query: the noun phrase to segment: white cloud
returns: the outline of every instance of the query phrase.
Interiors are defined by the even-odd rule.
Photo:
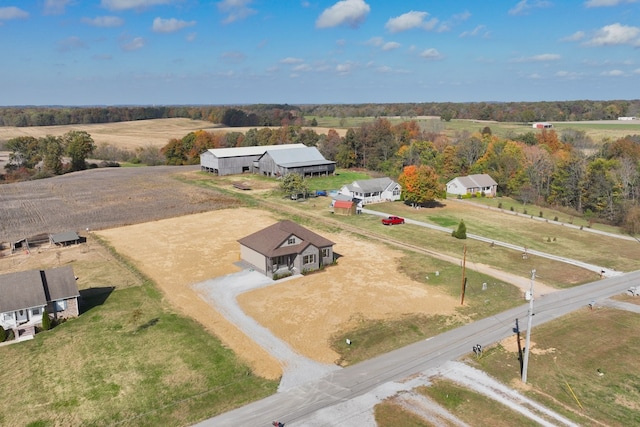
[[[128,51],[133,51],[138,50],[142,48],[146,45],[146,40],[142,37],[136,37],[132,39],[127,38],[122,40],[120,45],[123,50]]]
[[[588,8],[599,7],[607,7],[616,6],[622,4],[631,3],[635,3],[639,0],[589,0],[585,2],[584,6]]]
[[[381,37],[373,37],[367,41],[366,44],[378,47],[383,45],[384,43],[384,39]]]
[[[475,37],[479,36],[486,37],[490,34],[487,30],[486,32],[486,26],[482,25],[478,25],[472,30],[461,33],[459,37],[463,38],[464,37]]]
[[[71,3],[71,0],[46,0],[44,6],[44,15],[56,15],[64,13],[66,6]]]
[[[640,68],[638,68],[632,71],[634,72],[632,73],[636,74],[640,74]]]
[[[562,70],[555,73],[556,77],[568,79],[572,80],[577,78],[581,76],[581,73],[573,72],[571,72]]]
[[[242,20],[248,17],[257,13],[257,11],[249,7],[253,0],[224,0],[217,3],[218,9],[223,12],[228,14],[226,18],[223,21],[223,23],[227,24]]]
[[[86,43],[76,36],[72,36],[58,42],[57,45],[57,51],[65,52],[80,49],[86,49],[87,47]]]
[[[617,23],[603,27],[597,31],[594,37],[586,43],[589,46],[625,45],[640,46],[640,27],[625,26]]]
[[[606,71],[601,73],[602,76],[617,77],[626,75],[625,74],[623,71],[616,69],[608,71]]]
[[[107,9],[112,10],[146,9],[153,6],[161,5],[170,4],[176,0],[101,0],[101,6]]]
[[[437,24],[439,22],[437,18],[433,18],[430,20],[425,22],[425,20],[429,14],[427,12],[417,11],[411,11],[397,17],[389,19],[385,25],[385,28],[392,33],[400,32],[416,28],[420,28],[426,30],[432,30]]]
[[[583,31],[578,31],[568,36],[561,39],[560,41],[566,42],[570,42],[579,41],[585,38],[585,34]]]
[[[302,71],[303,72],[307,72],[312,70],[312,67],[308,64],[303,64],[305,63],[297,65],[293,69],[293,71],[298,72]]]
[[[185,39],[189,42],[191,42],[195,41],[197,37],[197,33],[193,32],[187,35]]]
[[[400,45],[402,44],[395,42],[388,42],[384,44],[381,49],[384,51],[387,51],[396,49],[402,46]]]
[[[335,69],[338,73],[338,74],[343,75],[349,74],[352,70],[353,68],[353,64],[351,63],[345,63],[343,64],[338,64]]]
[[[345,25],[352,28],[356,28],[363,23],[370,10],[370,6],[362,0],[340,0],[332,6],[324,10],[317,20],[316,25],[317,28],[327,28]]]
[[[85,17],[81,19],[82,22],[91,26],[108,28],[121,26],[124,24],[124,20],[122,18],[115,16],[98,16],[100,17],[90,18]]]
[[[437,32],[444,32],[449,31],[455,26],[467,20],[471,15],[471,13],[467,11],[461,12],[463,13],[453,15],[451,18],[441,23],[438,27]]]
[[[154,32],[169,33],[178,31],[183,28],[192,26],[196,25],[196,21],[187,21],[179,20],[174,18],[168,19],[164,19],[156,17],[153,22],[152,28]]]
[[[280,63],[287,64],[298,64],[304,62],[304,60],[300,58],[291,57],[287,57],[279,61]]]
[[[12,7],[4,7],[0,8],[0,21],[5,20],[20,19],[24,19],[29,17],[29,13],[23,10],[16,7],[10,6]]]
[[[438,60],[443,58],[443,56],[437,49],[433,48],[429,48],[420,53],[420,57],[431,60]]]
[[[561,56],[558,54],[553,54],[548,53],[544,54],[541,54],[528,57],[522,57],[511,60],[510,62],[518,63],[525,62],[543,62],[556,61],[561,59]]]
[[[246,56],[241,52],[235,51],[227,51],[229,52],[224,52],[221,56],[221,58],[227,62],[234,63],[239,63],[245,60]]]
[[[521,0],[511,9],[508,12],[509,15],[525,15],[529,13],[531,9],[542,8],[546,8],[552,6],[551,2],[543,0],[535,0],[531,3],[527,0]]]

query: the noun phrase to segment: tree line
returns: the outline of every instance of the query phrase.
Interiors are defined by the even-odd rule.
[[[456,119],[492,120],[502,122],[563,121],[576,121],[616,119],[622,116],[640,116],[640,100],[613,100],[607,101],[579,100],[578,101],[522,102],[414,103],[372,104],[315,104],[297,106],[284,104],[221,105],[171,106],[43,107],[0,107],[0,126],[13,126],[20,127],[102,123],[165,118],[187,118],[221,123],[231,127],[305,125],[313,125],[304,118],[313,116],[343,118],[354,117],[405,117],[432,116],[441,117],[445,120]]]

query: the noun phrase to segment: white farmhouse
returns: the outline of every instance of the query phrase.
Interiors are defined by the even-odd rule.
[[[456,195],[475,194],[479,195],[483,193],[488,197],[495,197],[497,193],[497,184],[489,174],[475,174],[472,175],[457,177],[447,183],[447,193]]]

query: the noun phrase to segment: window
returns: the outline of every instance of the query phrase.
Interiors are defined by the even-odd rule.
[[[55,309],[57,312],[61,311],[65,311],[67,308],[67,301],[65,300],[61,300],[59,301],[55,301]]]
[[[400,189],[397,187],[395,187],[393,191],[393,195],[395,196],[400,195]]]
[[[4,313],[3,316],[3,320],[6,321],[10,321],[14,320],[14,316],[13,313]]]
[[[311,254],[313,255],[305,255],[303,258],[303,264],[310,264],[315,263],[315,254]]]
[[[42,310],[39,306],[38,308],[33,308],[31,311],[32,316],[38,316],[42,314]]]
[[[325,258],[329,257],[330,255],[330,250],[328,248],[324,248],[323,250],[322,248],[322,257]]]
[[[296,243],[296,239],[293,235],[292,237],[289,237],[288,242],[289,245],[292,245]]]

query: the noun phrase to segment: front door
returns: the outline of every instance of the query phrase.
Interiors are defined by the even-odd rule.
[[[27,310],[23,310],[25,309],[16,311],[16,319],[18,323],[23,323],[28,321],[28,317]]]

